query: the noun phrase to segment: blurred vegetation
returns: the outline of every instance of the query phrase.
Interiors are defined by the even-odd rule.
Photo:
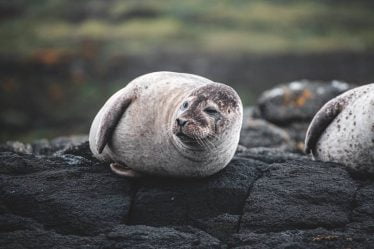
[[[265,56],[270,55],[328,53],[339,51],[346,51],[356,53],[370,53],[374,51],[374,3],[369,0],[350,1],[346,0],[224,0],[220,1],[204,0],[179,1],[173,0],[130,0],[126,1],[114,0],[0,0],[0,141],[11,139],[31,140],[40,137],[49,137],[74,133],[87,133],[91,120],[106,98],[135,76],[151,68],[147,63],[159,64],[157,60],[147,60],[156,53],[161,66],[164,52],[169,57],[175,55],[176,60],[190,59],[189,55],[194,54],[194,58],[216,56],[239,57],[245,55]],[[247,86],[239,76],[231,76],[226,79],[232,78],[245,104],[252,104],[258,92],[256,85]],[[201,65],[187,72],[202,73],[207,76],[216,74],[211,72],[209,67]],[[171,70],[175,68],[170,62],[163,68]],[[135,62],[134,58],[142,58],[136,66],[130,66]],[[176,69],[186,70],[181,61],[181,66]]]
[[[15,0],[2,2],[3,9],[13,10],[15,18],[4,18],[0,25],[1,40],[0,52],[18,52],[22,54],[33,54],[35,50],[47,47],[67,51],[76,51],[80,49],[82,40],[91,39],[100,43],[103,55],[108,57],[122,53],[144,53],[166,48],[170,50],[197,50],[207,52],[248,52],[263,53],[296,52],[304,53],[312,51],[350,50],[363,51],[374,49],[374,21],[372,1],[344,1],[270,0],[225,0],[221,1],[203,0],[179,1],[171,0],[155,1],[135,0],[131,1],[101,0],[42,0],[26,1]]]

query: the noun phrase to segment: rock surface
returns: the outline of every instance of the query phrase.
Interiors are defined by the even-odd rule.
[[[257,107],[245,109],[245,117],[239,145],[234,158],[225,169],[213,176],[203,179],[177,179],[150,177],[139,179],[121,178],[110,171],[109,166],[94,159],[90,151],[86,136],[40,140],[30,144],[8,142],[0,146],[0,248],[18,248],[218,248],[374,248],[374,176],[366,176],[347,171],[343,165],[313,161],[301,153],[305,131],[309,121],[317,110],[328,100],[349,87],[343,83],[332,83],[326,86],[316,84],[312,86],[302,82],[294,82],[283,88],[281,95],[274,94],[280,91],[275,89],[264,95]]]
[[[282,124],[297,121],[310,121],[314,115],[327,101],[353,87],[347,83],[338,81],[333,81],[329,83],[321,82],[316,82],[304,80],[287,83],[264,92],[260,97],[258,101],[258,107],[262,118],[276,124]]]
[[[277,148],[285,150],[293,150],[295,147],[294,141],[285,130],[280,128],[273,124],[261,119],[253,119],[249,118],[243,125],[242,131],[240,135],[240,144],[248,148],[264,147],[271,148]]]
[[[32,150],[20,152],[19,147],[25,148],[29,145],[9,144],[0,147],[0,248],[370,248],[374,243],[374,179],[355,178],[339,164],[315,162],[300,154],[290,153],[278,148],[241,148],[227,168],[213,176],[198,180],[189,179],[181,180],[162,178],[126,179],[113,174],[108,166],[93,159],[86,142],[77,143],[74,138],[70,144],[68,139],[60,139],[65,145],[49,142],[36,154]]]
[[[302,142],[304,144],[305,134],[310,122],[319,109],[329,100],[354,87],[354,85],[339,81],[324,82],[304,80],[300,80],[280,85],[264,92],[258,100],[256,107],[252,112],[252,116],[263,119],[284,129],[295,142],[296,146],[296,149],[302,149]]]

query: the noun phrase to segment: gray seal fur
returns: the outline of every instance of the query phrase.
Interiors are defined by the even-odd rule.
[[[141,173],[164,176],[189,177],[203,177],[211,175],[223,169],[232,158],[238,145],[243,115],[243,108],[239,95],[230,87],[196,75],[170,72],[154,72],[136,78],[123,88],[110,97],[95,117],[91,126],[89,137],[90,148],[95,157],[102,161],[116,163]],[[122,174],[121,170],[111,165],[112,170],[118,174]]]
[[[365,172],[374,173],[374,155],[373,151],[374,147],[374,83],[351,89],[350,90],[331,100],[324,105],[314,117],[308,129],[305,144],[306,153],[312,153],[313,157],[317,160],[338,162],[345,165],[354,170]]]

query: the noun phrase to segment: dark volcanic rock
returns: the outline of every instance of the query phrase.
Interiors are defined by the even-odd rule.
[[[317,82],[304,80],[284,84],[264,92],[260,97],[256,106],[253,110],[248,109],[246,115],[258,118],[264,119],[278,126],[288,132],[289,136],[295,141],[296,149],[302,151],[304,146],[305,135],[310,122],[319,109],[327,102],[331,99],[353,87],[353,85],[338,81],[326,82]]]
[[[299,159],[300,160],[310,160],[309,157],[303,155],[290,152],[286,152],[280,149],[265,148],[261,147],[259,148],[253,148],[247,149],[240,151],[237,152],[236,156],[240,157],[241,158],[248,158],[258,160],[271,165],[271,164],[278,163],[284,163],[288,161],[289,160]]]
[[[230,248],[258,248],[269,249],[278,248],[282,249],[291,248],[306,248],[311,249],[334,248],[338,249],[345,248],[365,248],[369,249],[374,242],[374,239],[370,235],[351,232],[344,232],[327,230],[322,228],[316,228],[318,229],[306,230],[290,230],[279,232],[257,233],[250,232],[233,235],[229,242]]]
[[[50,148],[46,150],[40,149],[37,156],[34,149],[22,144],[0,146],[0,242],[1,248],[250,248],[369,248],[373,245],[374,225],[374,185],[371,179],[355,178],[339,164],[315,162],[303,155],[286,152],[281,148],[240,148],[227,168],[215,175],[204,179],[176,179],[151,177],[140,179],[126,179],[113,174],[108,166],[95,160],[89,150],[87,142],[69,144],[68,139],[60,139],[63,143],[59,145],[48,142]],[[272,134],[263,133],[265,137]]]
[[[182,228],[154,227],[141,225],[129,226],[123,225],[117,227],[107,235],[108,238],[117,242],[111,248],[163,248],[222,248],[222,243],[217,239],[202,231],[188,226]]]
[[[261,170],[266,168],[266,164],[252,159],[240,158],[234,158],[230,164],[222,171],[215,175],[204,179],[192,180],[167,179],[143,180],[138,184],[139,188],[134,199],[130,223],[135,224],[141,224],[157,226],[162,226],[170,224],[177,225],[207,223],[209,218],[214,223],[218,216],[223,214],[240,215],[250,186],[261,175]]]
[[[289,161],[286,163],[274,164],[262,178],[256,181],[246,202],[240,229],[259,232],[275,232],[293,229],[311,229],[319,227],[334,228],[342,227],[349,223],[349,219],[351,207],[357,187],[346,171],[337,165],[325,163],[301,161]]]
[[[20,153],[30,154],[32,153],[38,155],[51,155],[55,153],[62,152],[68,149],[72,149],[72,147],[80,145],[85,142],[89,138],[85,135],[74,135],[76,136],[64,137],[59,137],[51,140],[43,139],[37,140],[30,144],[26,144],[15,141],[9,141],[4,144],[0,144],[0,152],[3,151],[19,152]]]
[[[65,156],[53,158],[48,157],[42,158],[31,155],[23,155],[8,153],[1,153],[1,170],[0,181],[1,205],[14,214],[26,217],[30,217],[47,227],[63,234],[91,235],[108,230],[112,226],[126,221],[130,205],[130,186],[129,182],[121,180],[111,174],[107,167],[96,162],[89,162],[81,157]]]
[[[283,85],[281,85],[270,90],[264,92],[258,101],[259,115],[266,120],[276,124],[283,124],[298,121],[310,121],[318,110],[329,100],[353,87],[346,83],[337,81],[333,81],[329,83],[319,82],[313,82],[305,80],[296,81]]]
[[[85,248],[90,249],[95,248],[99,249],[132,248],[215,248],[223,248],[223,243],[205,232],[191,227],[176,228],[141,226],[143,225],[135,226],[118,225],[105,235],[101,234],[96,236],[88,236],[62,235],[53,231],[48,231],[30,226],[18,227],[11,231],[2,232],[0,240],[2,249],[27,248],[33,249],[36,248]],[[24,222],[24,219],[20,218],[17,220],[11,220],[17,223]]]
[[[248,148],[261,147],[273,148],[277,148],[285,150],[292,150],[295,148],[295,144],[286,131],[264,120],[258,119],[248,119],[246,123],[244,123],[241,131],[239,144],[244,146]]]

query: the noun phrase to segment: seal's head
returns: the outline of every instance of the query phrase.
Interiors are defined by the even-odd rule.
[[[226,137],[221,134],[226,134],[233,129],[236,130],[234,126],[240,126],[242,117],[242,106],[240,98],[234,89],[226,85],[218,83],[213,83],[200,87],[194,91],[182,101],[179,108],[176,112],[173,128],[173,132],[182,142],[191,144],[195,143],[199,144],[205,140],[214,139],[221,137]]]

